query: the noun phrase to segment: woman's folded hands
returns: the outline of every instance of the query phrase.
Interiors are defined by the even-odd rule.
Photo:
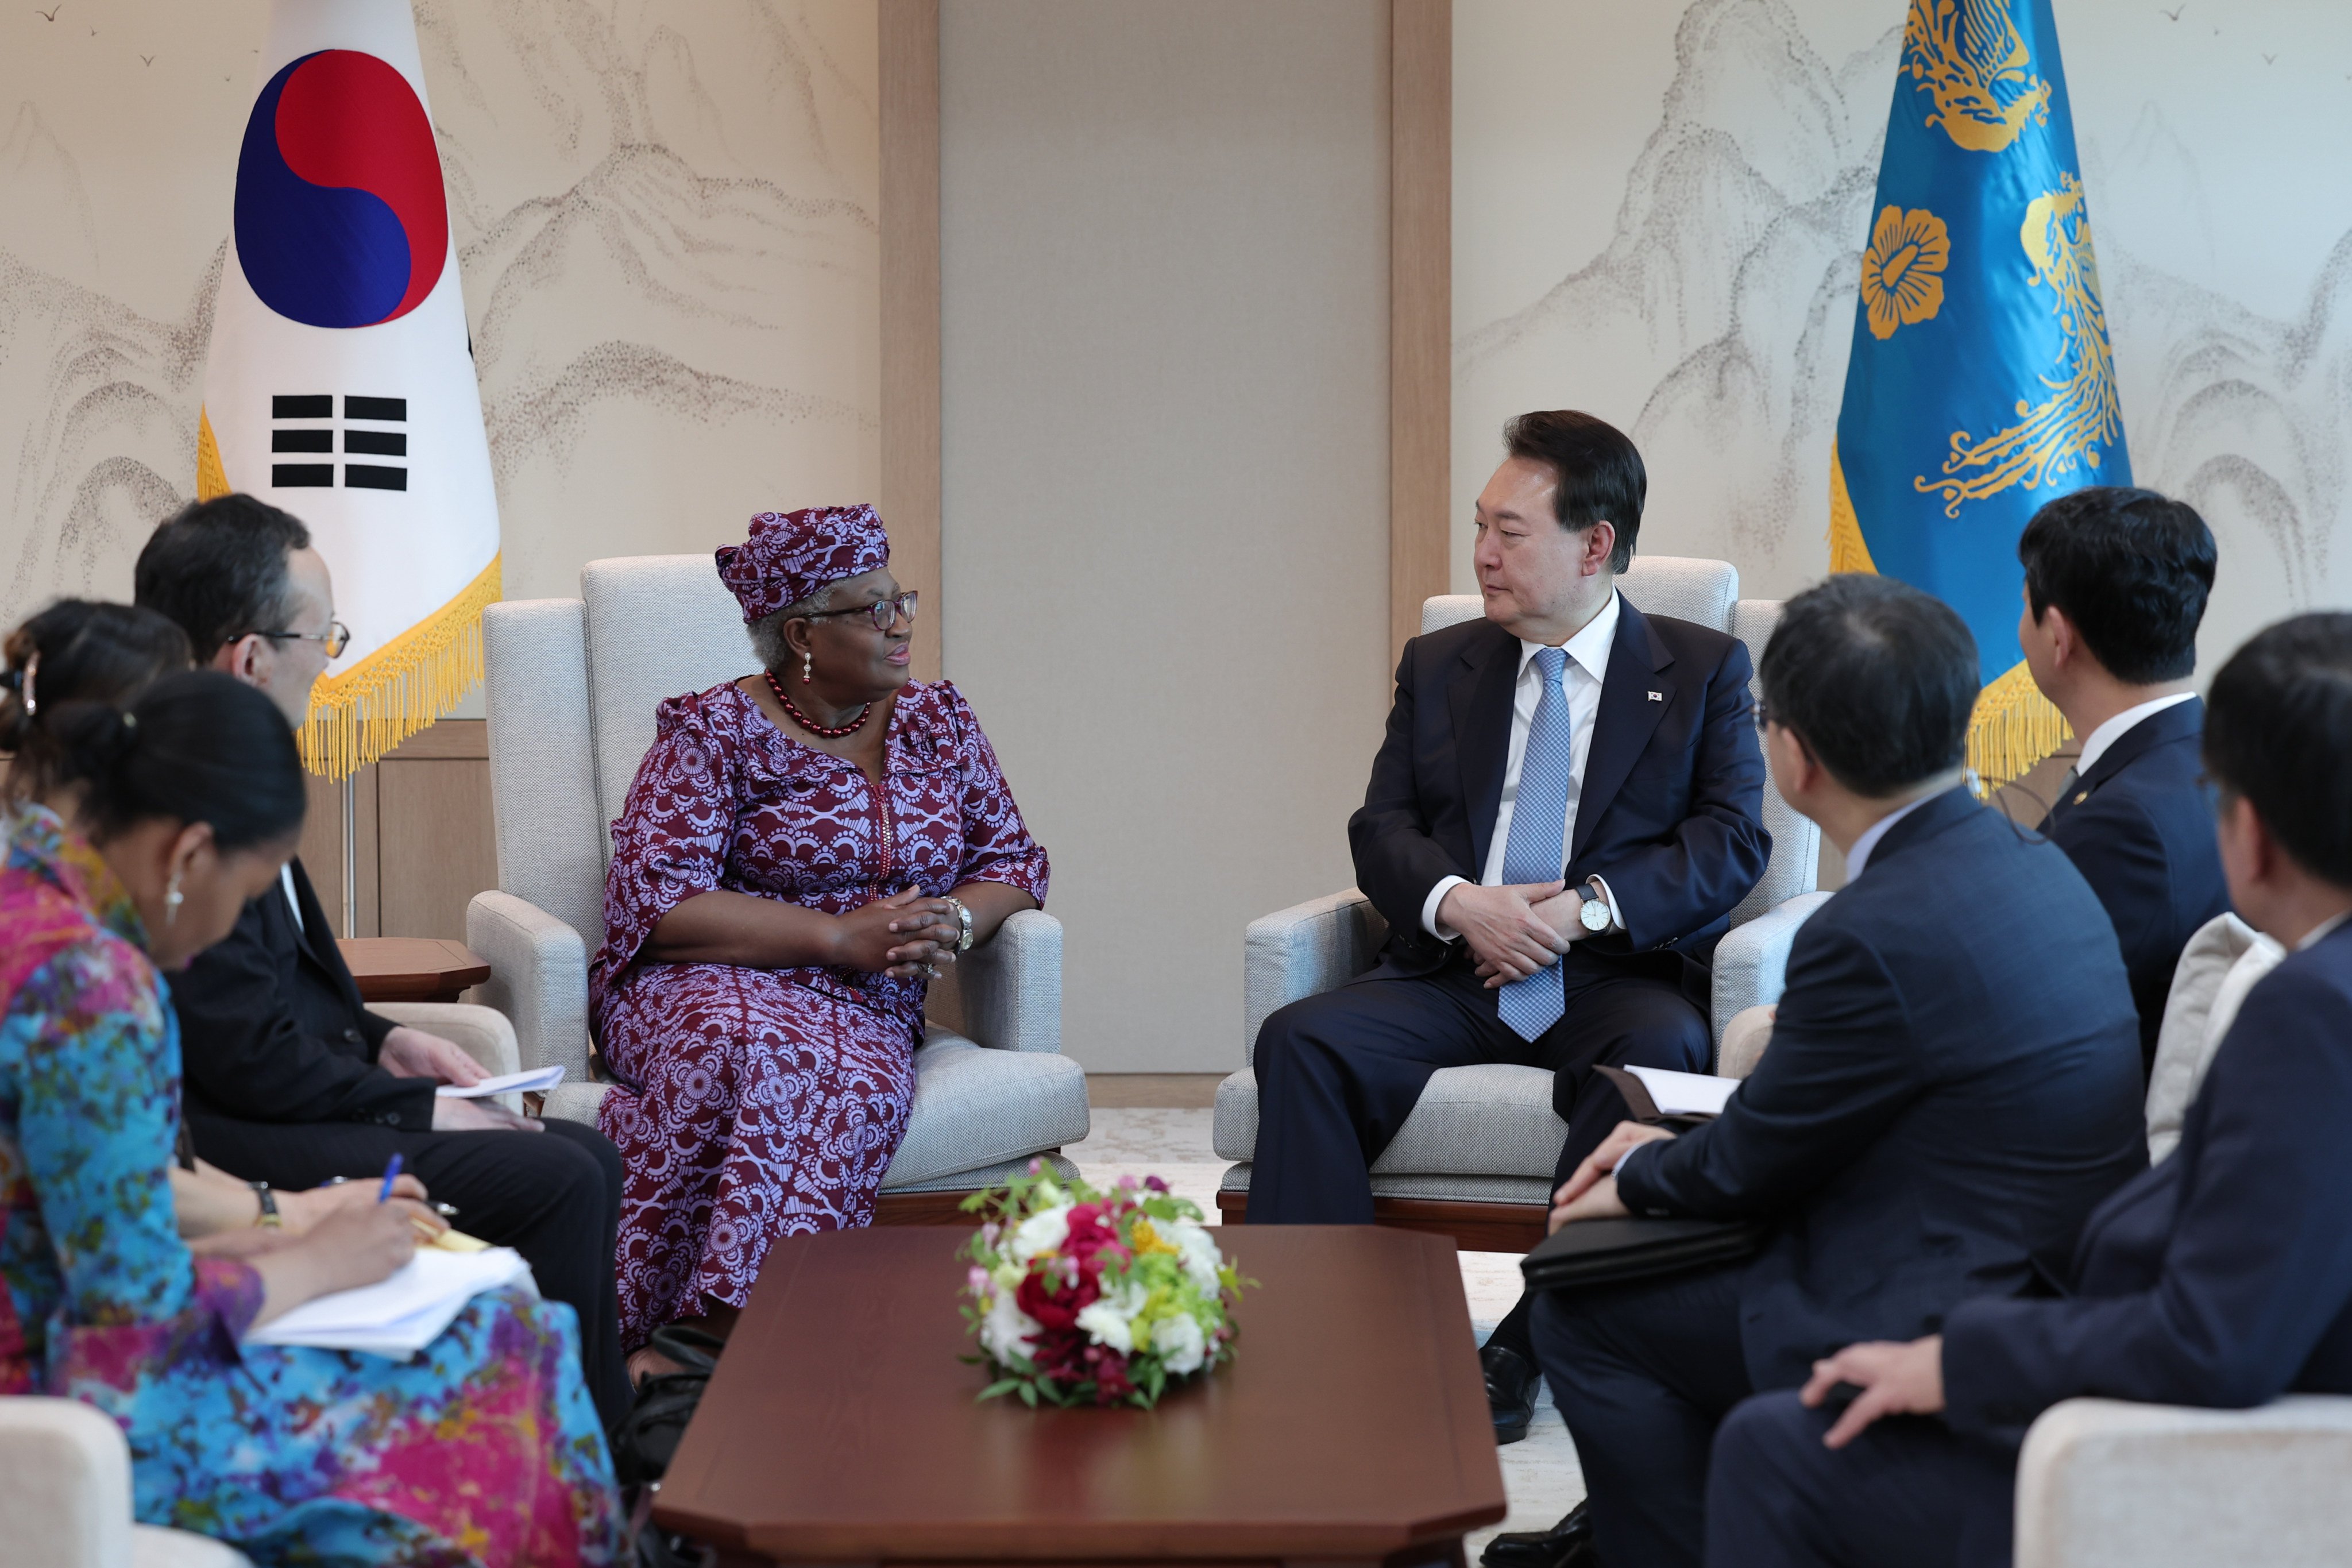
[[[953,963],[960,924],[945,900],[923,896],[919,888],[912,886],[874,900],[849,914],[837,917],[839,963],[845,967],[902,978],[923,973],[927,967]]]

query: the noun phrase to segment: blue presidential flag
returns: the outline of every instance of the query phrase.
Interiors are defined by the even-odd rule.
[[[1832,570],[1884,572],[1937,595],[1960,612],[1978,641],[1985,686],[1970,736],[1970,763],[1989,784],[2017,776],[2065,737],[2063,722],[2030,683],[2016,635],[2021,575],[2014,547],[2026,521],[2046,501],[2079,486],[2131,483],[2115,374],[2051,0],[1912,0],[1861,273],[1852,353],[1832,458]]]

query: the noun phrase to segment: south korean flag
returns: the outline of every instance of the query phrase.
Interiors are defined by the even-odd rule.
[[[275,0],[255,100],[238,153],[233,224],[207,361],[198,459],[199,497],[245,490],[303,520],[334,575],[338,614],[352,633],[351,644],[320,684],[303,749],[313,767],[341,777],[445,713],[480,677],[479,612],[499,595],[499,536],[495,490],[442,180],[409,0]]]

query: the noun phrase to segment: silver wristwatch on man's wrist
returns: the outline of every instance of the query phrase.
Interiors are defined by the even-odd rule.
[[[1580,922],[1588,932],[1598,934],[1609,931],[1612,921],[1608,902],[1594,881],[1590,880],[1577,889],[1582,901],[1579,912]]]

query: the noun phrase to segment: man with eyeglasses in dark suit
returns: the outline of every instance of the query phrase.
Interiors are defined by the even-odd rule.
[[[488,1100],[438,1096],[442,1083],[470,1087],[488,1074],[455,1043],[368,1012],[299,858],[289,862],[279,888],[248,903],[228,939],[200,954],[171,986],[181,1027],[186,1125],[199,1156],[240,1178],[276,1188],[310,1188],[338,1177],[377,1178],[394,1152],[436,1198],[457,1205],[461,1229],[524,1256],[544,1297],[572,1305],[578,1318],[584,1378],[608,1427],[626,1413],[629,1394],[619,1343],[613,1259],[623,1172],[617,1152],[593,1128],[521,1118]],[[307,717],[312,687],[349,636],[333,617],[331,576],[300,521],[249,496],[234,494],[198,503],[156,529],[135,566],[136,602],[173,618],[187,632],[197,663],[222,669],[268,695],[293,726]]]

